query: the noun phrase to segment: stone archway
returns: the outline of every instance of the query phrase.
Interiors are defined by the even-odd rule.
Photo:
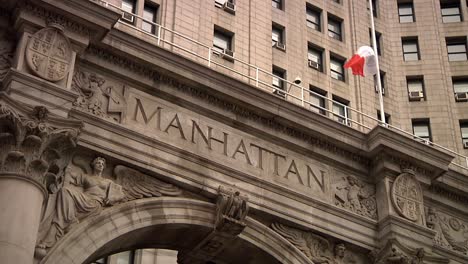
[[[74,228],[53,247],[49,253],[40,263],[46,264],[53,263],[72,263],[81,264],[111,253],[144,246],[149,246],[179,250],[192,246],[194,242],[212,229],[215,217],[215,204],[184,198],[165,198],[152,198],[137,200],[106,209],[101,214],[88,218]],[[266,226],[251,218],[246,218],[247,226],[227,251],[222,254],[232,262],[233,255],[241,251],[243,257],[243,263],[250,263],[245,261],[245,256],[251,251],[253,263],[257,263],[261,259],[269,259],[269,263],[299,264],[312,263],[306,256],[282,237]],[[181,233],[186,235],[180,240]]]

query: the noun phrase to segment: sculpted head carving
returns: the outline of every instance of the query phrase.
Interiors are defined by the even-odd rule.
[[[98,157],[94,159],[91,164],[93,169],[94,175],[97,176],[101,176],[102,173],[106,166],[106,161],[105,159],[101,157]]]
[[[33,113],[34,117],[38,119],[40,121],[45,120],[47,118],[49,111],[46,107],[42,106],[35,106],[33,109]]]
[[[344,243],[339,243],[335,245],[334,249],[334,253],[335,257],[342,258],[344,258],[346,250],[346,245],[345,247]]]

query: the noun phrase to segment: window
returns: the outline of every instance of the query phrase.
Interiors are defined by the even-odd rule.
[[[339,19],[330,15],[328,15],[328,36],[330,37],[341,41],[342,39],[342,32],[341,27],[342,21]]]
[[[392,117],[388,114],[384,112],[384,120],[385,124],[390,124],[391,118]],[[381,113],[378,109],[377,112],[377,118],[380,122],[381,118],[380,113]]]
[[[122,20],[125,22],[133,24],[135,21],[133,14],[135,14],[136,3],[135,0],[122,0],[122,4],[121,7],[124,12],[122,15]]]
[[[381,33],[376,31],[375,32],[376,39],[377,53],[379,55],[381,55]],[[370,47],[373,47],[372,36],[372,31],[373,30],[369,29]]]
[[[339,122],[347,125],[351,125],[350,118],[349,107],[348,109],[349,102],[341,98],[334,96],[333,97],[333,106],[332,104],[333,119]]]
[[[414,119],[413,121],[412,119],[413,134],[418,137],[422,139],[424,143],[428,144],[432,139],[430,128],[430,126],[429,119]],[[419,138],[415,139],[418,140],[418,139]]]
[[[463,146],[466,150],[468,147],[468,120],[462,120],[464,121],[460,121],[460,125],[462,140]]]
[[[283,80],[284,79],[286,78],[286,71],[282,69],[275,66],[273,66],[272,74],[273,74],[272,84],[275,89],[274,89],[273,93],[279,96],[284,97],[285,97],[285,93],[283,92],[281,92],[285,90],[285,84]]]
[[[413,3],[411,2],[406,2],[404,3],[399,3],[398,6],[399,22],[402,23],[410,23],[415,21],[414,16],[414,12]]]
[[[378,5],[377,0],[372,0],[373,14],[373,16],[377,18],[378,16]],[[367,10],[370,10],[369,4],[369,0],[367,0]]]
[[[124,251],[126,252],[121,252],[114,255],[116,260],[116,264],[134,264],[134,256],[135,251]]]
[[[448,57],[449,61],[466,61],[467,59],[466,37],[458,37],[454,38],[446,38]]]
[[[321,30],[321,10],[318,9],[314,7],[307,5],[306,10],[306,18],[307,26],[316,30],[320,32]]]
[[[312,45],[313,44],[309,44],[308,49],[308,66],[318,71],[323,72],[323,59],[322,61],[323,55],[323,49],[317,47]]]
[[[404,61],[416,61],[420,59],[419,49],[418,44],[418,39],[416,38],[404,38],[402,39],[403,53]]]
[[[441,7],[442,19],[443,23],[459,22],[462,21],[461,11],[460,6],[460,2],[458,1],[448,1],[450,2],[445,1],[441,1]]]
[[[453,77],[452,80],[455,99],[458,102],[467,102],[468,100],[468,77]]]
[[[233,60],[233,55],[234,57],[232,42],[233,37],[233,33],[231,33],[216,26],[215,27],[214,31],[213,44],[213,51],[217,54],[222,55],[223,58],[227,60]]]
[[[283,10],[283,1],[281,0],[272,0],[272,7],[282,10]]]
[[[380,71],[380,76],[382,92],[382,95],[385,95],[385,79],[386,73],[384,71]],[[374,77],[374,85],[376,93],[378,93],[378,87],[377,78],[377,74],[375,74]]]
[[[425,99],[424,86],[423,77],[419,76],[408,76],[407,79],[407,86],[409,98],[410,101],[420,101]]]
[[[156,25],[155,25],[149,22],[151,22],[156,23],[157,7],[158,6],[150,5],[149,5],[145,3],[143,11],[143,15],[142,28],[144,31],[154,34],[155,34],[156,30]]]
[[[276,24],[273,24],[272,27],[272,46],[282,50],[285,50],[284,35],[284,28]]]
[[[327,92],[323,91],[323,90],[313,86],[310,86],[310,102],[311,110],[315,112],[319,113],[323,115],[326,115],[326,99],[325,99]]]
[[[332,55],[330,55],[330,74],[332,78],[342,81],[345,81],[343,64],[344,66],[344,60],[336,57]]]

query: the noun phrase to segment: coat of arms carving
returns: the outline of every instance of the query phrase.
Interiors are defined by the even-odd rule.
[[[418,221],[422,215],[423,201],[422,191],[413,171],[409,169],[403,169],[403,173],[398,176],[393,184],[391,194],[393,204],[397,212],[402,216],[414,222]]]
[[[60,27],[51,26],[38,31],[32,35],[28,43],[25,56],[28,65],[33,72],[33,73],[42,78],[54,82],[59,81],[66,77],[69,71],[72,52],[71,45],[68,39],[64,34]]]

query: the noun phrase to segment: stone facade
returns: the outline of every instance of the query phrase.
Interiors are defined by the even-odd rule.
[[[322,11],[322,32],[313,31],[305,25],[306,2],[284,1],[283,11],[272,7],[269,1],[237,1],[235,10],[202,1],[150,1],[158,8],[156,22],[197,41],[200,45],[170,31],[147,34],[140,29],[149,25],[134,16],[122,15],[120,0],[35,1],[4,1],[0,14],[0,149],[0,258],[3,263],[115,263],[119,252],[134,252],[138,263],[167,263],[168,259],[174,263],[334,263],[339,264],[404,263],[468,263],[467,170],[453,165],[454,156],[383,126],[371,126],[370,131],[346,125],[298,105],[294,96],[282,98],[245,76],[261,71],[211,52],[214,25],[234,34],[234,58],[269,70],[273,65],[287,70],[287,80],[293,80],[298,74],[304,83],[322,88],[329,95],[347,99],[353,107],[374,116],[377,100],[370,80],[345,75],[345,82],[330,79],[329,56],[348,58],[357,46],[368,42],[368,25],[364,1],[307,2]],[[462,75],[467,62],[445,62],[442,44],[446,32],[455,36],[467,23],[435,27],[440,34],[435,38],[418,26],[440,24],[437,16],[440,6],[432,2],[415,3],[417,24],[397,26],[398,14],[395,2],[381,1],[378,7],[377,29],[383,33],[382,67],[387,73],[385,104],[395,123],[407,129],[412,118],[430,117],[435,142],[462,152],[456,127],[466,113],[464,104],[454,104],[446,88],[453,74]],[[425,75],[427,100],[414,104],[407,101],[401,78],[407,75]],[[419,33],[422,60],[412,63],[401,62],[401,37]],[[318,72],[307,67],[307,41],[324,49],[324,72]],[[270,46],[271,23],[285,27],[285,51]],[[327,36],[327,18],[342,18],[342,42]],[[143,15],[144,1],[136,1],[135,12]],[[258,77],[258,82],[271,82],[271,75]],[[208,55],[208,62],[190,51]],[[149,249],[165,249],[174,251],[154,251]],[[463,2],[461,12],[467,13]]]

